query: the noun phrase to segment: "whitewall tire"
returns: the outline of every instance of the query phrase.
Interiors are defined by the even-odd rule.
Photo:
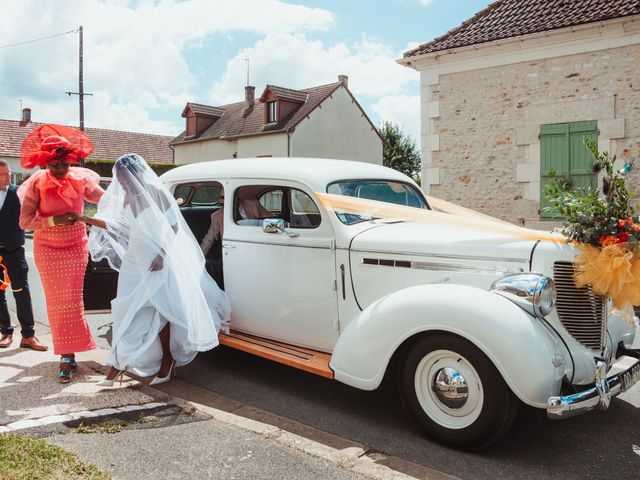
[[[486,355],[470,342],[455,335],[437,332],[419,339],[409,347],[399,364],[398,380],[401,399],[406,409],[432,437],[441,442],[455,447],[476,450],[484,448],[499,439],[510,427],[517,411],[518,401]]]

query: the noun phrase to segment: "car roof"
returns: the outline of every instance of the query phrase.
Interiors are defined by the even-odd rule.
[[[181,166],[164,173],[161,177],[164,182],[171,183],[239,178],[249,179],[284,180],[298,181],[313,188],[317,191],[324,191],[327,185],[335,181],[351,179],[378,179],[393,180],[403,182],[412,182],[410,178],[395,170],[379,165],[363,162],[344,160],[326,159],[299,157],[270,157],[266,158],[236,159],[201,162]]]

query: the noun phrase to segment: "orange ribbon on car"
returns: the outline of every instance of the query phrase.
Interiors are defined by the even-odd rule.
[[[497,236],[519,240],[541,240],[559,243],[566,243],[566,238],[560,234],[530,229],[518,226],[451,203],[434,197],[428,197],[429,204],[435,209],[432,210],[348,196],[316,192],[319,201],[329,210],[360,215],[366,215],[372,218],[378,218],[395,219],[454,227],[464,226],[471,229],[486,231],[493,233]]]
[[[4,274],[4,279],[0,281],[0,290],[5,290],[11,285],[11,281],[9,277],[7,268],[6,267],[2,262],[3,259],[0,255],[0,268],[3,270]]]

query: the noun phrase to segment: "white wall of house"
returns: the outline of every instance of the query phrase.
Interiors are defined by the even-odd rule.
[[[201,162],[213,160],[230,159],[238,150],[238,143],[235,139],[230,141],[224,140],[211,140],[207,141],[199,141],[189,142],[174,146],[176,164],[185,164]]]
[[[19,158],[17,157],[0,156],[1,160],[7,161],[11,170],[13,174],[19,173],[23,175],[23,176],[28,174],[32,171],[22,168],[20,165]]]
[[[287,133],[274,133],[272,134],[267,134],[243,137],[238,139],[238,158],[254,158],[260,156],[287,157]]]
[[[421,74],[422,185],[426,192],[506,220],[534,227],[549,227],[548,223],[539,221],[540,187],[540,125],[590,120],[598,120],[599,148],[617,154],[620,164],[639,155],[640,143],[640,97],[638,67],[640,60],[640,18],[633,17],[617,20],[503,41],[408,60]],[[640,188],[640,174],[635,186]]]
[[[291,139],[291,156],[345,159],[382,164],[382,141],[360,109],[346,90],[340,87],[305,119],[296,127]]]

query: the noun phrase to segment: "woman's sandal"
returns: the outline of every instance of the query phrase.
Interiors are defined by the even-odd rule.
[[[72,377],[72,372],[77,369],[77,364],[74,357],[62,356],[59,366],[59,370],[58,379],[59,383],[65,384],[70,382]]]

